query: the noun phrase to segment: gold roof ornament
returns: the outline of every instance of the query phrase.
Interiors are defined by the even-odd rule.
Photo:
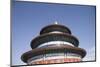
[[[54,24],[58,24],[57,20],[56,22],[55,20]]]

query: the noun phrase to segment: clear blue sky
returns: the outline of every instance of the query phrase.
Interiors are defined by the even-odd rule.
[[[86,49],[87,53],[87,55],[83,60],[87,61],[94,60],[95,58],[95,6],[87,6],[73,5],[69,5],[53,4],[40,3],[22,2],[13,2],[12,5],[12,64],[15,65],[22,65],[26,64],[22,62],[20,58],[22,54],[30,50],[31,50],[30,43],[33,38],[39,35],[40,29],[47,25],[52,24],[56,21],[58,21],[58,23],[66,26],[69,27],[72,32],[72,34],[78,38],[80,42],[79,47]]]

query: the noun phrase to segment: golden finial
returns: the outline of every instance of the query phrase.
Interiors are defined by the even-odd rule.
[[[54,24],[58,24],[57,20],[56,22],[55,20]]]

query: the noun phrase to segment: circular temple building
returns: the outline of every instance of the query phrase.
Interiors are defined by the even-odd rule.
[[[35,38],[32,40],[30,45],[31,45],[32,50],[29,51],[25,53],[21,56],[22,61],[28,64],[28,65],[37,64],[50,64],[59,63],[74,62],[78,62],[82,61],[82,58],[84,58],[86,54],[86,51],[83,49],[78,47],[79,45],[79,40],[74,36],[72,34],[69,28],[65,26],[61,25],[60,25],[56,23],[56,24],[49,25],[45,27],[40,31],[40,35]]]

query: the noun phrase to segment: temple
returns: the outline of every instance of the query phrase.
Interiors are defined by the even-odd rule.
[[[55,22],[55,23],[44,27],[44,28],[41,29],[40,34],[40,35],[35,38],[31,41],[30,45],[32,49],[32,50],[29,51],[25,53],[21,56],[22,61],[28,64],[28,65],[41,64],[47,64],[62,63],[77,62],[83,61],[82,60],[82,58],[84,58],[86,54],[86,51],[83,49],[78,47],[79,45],[79,41],[77,37],[76,39],[76,37],[72,35],[72,33],[69,28],[63,25],[58,24],[58,22]]]

